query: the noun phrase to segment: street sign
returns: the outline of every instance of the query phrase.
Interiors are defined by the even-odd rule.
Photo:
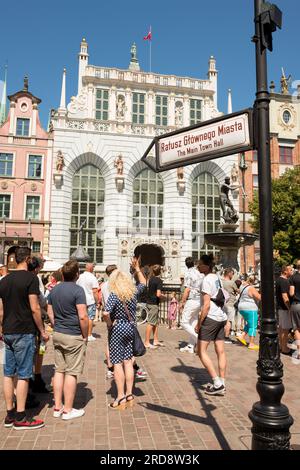
[[[156,137],[153,140],[143,156],[142,159],[148,166],[157,172],[159,172],[225,156],[253,149],[253,109],[247,109],[242,111],[223,116]]]

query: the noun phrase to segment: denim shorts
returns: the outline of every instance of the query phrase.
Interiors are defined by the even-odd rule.
[[[32,377],[33,373],[33,365],[36,346],[36,336],[33,334],[8,334],[3,337],[5,345],[5,357],[3,370],[6,377],[12,377],[16,376],[20,379],[28,379]]]
[[[90,320],[94,320],[96,315],[96,304],[92,304],[88,306],[87,307],[88,316]]]

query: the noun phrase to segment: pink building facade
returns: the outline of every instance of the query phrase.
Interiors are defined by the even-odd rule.
[[[9,247],[17,244],[30,246],[34,252],[41,253],[48,256],[49,248],[51,180],[52,174],[52,155],[53,141],[52,134],[45,131],[42,127],[39,119],[38,106],[42,101],[28,91],[28,81],[25,76],[24,89],[8,97],[10,104],[8,116],[6,120],[0,128],[0,262],[6,262],[6,255]]]

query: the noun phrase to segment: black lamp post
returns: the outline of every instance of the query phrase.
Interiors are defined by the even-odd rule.
[[[242,173],[242,187],[243,209],[243,221],[242,230],[244,234],[246,231],[246,203],[245,182],[245,171],[246,171],[248,167],[245,160],[245,153],[241,153],[240,156],[239,167]],[[243,265],[244,270],[244,274],[247,273],[246,251],[246,247],[244,244],[243,246],[243,261],[244,267]]]
[[[77,249],[71,254],[70,259],[75,259],[78,263],[80,272],[84,272],[85,264],[91,260],[90,256],[88,254],[84,249],[83,246],[83,228],[86,223],[86,218],[83,223],[81,225],[78,231],[79,237],[79,241]]]
[[[259,197],[260,219],[261,290],[262,298],[262,308],[259,357],[257,364],[258,379],[257,386],[260,401],[255,403],[249,414],[249,418],[252,422],[252,450],[288,450],[290,446],[290,436],[289,429],[293,422],[287,407],[280,402],[284,392],[284,387],[282,382],[283,368],[280,358],[274,303],[273,250],[272,231],[272,203],[270,149],[269,116],[269,95],[267,83],[267,58],[266,49],[272,50],[272,32],[281,27],[281,11],[275,6],[260,0],[254,0],[255,10],[255,35],[253,39],[256,47],[256,73],[257,89],[255,105],[256,133],[256,143],[258,154]]]

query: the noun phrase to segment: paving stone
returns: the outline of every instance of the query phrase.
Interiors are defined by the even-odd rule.
[[[66,422],[52,417],[52,396],[43,398],[40,415],[45,421],[46,425],[43,429],[18,432],[0,426],[0,448],[24,450],[37,449],[71,449],[93,449],[101,451],[110,449],[147,450],[215,450],[223,448],[247,450],[251,445],[251,423],[247,416],[254,402],[258,400],[256,389],[256,354],[249,355],[247,350],[234,345],[226,349],[228,363],[227,392],[225,397],[207,397],[204,393],[204,385],[210,381],[197,356],[180,354],[178,344],[186,337],[182,331],[171,331],[161,328],[161,337],[166,343],[166,348],[148,353],[137,362],[149,373],[146,381],[137,381],[134,389],[136,396],[134,407],[123,412],[111,410],[107,406],[114,398],[110,392],[115,389],[113,382],[105,379],[106,365],[97,358],[104,357],[105,341],[98,341],[89,348],[84,372],[79,381],[79,389],[74,406],[83,406],[86,412],[83,418]],[[287,405],[295,421],[291,431],[297,443],[300,432],[300,400],[298,392],[299,372],[289,359],[284,358],[284,383],[286,391],[282,401]],[[50,383],[53,366],[53,348],[50,341],[44,360],[47,372],[46,381]],[[6,413],[3,394],[2,369],[0,369],[0,422],[4,420]],[[106,326],[101,323],[96,325],[95,332],[106,338]],[[214,352],[212,346],[208,351],[215,362]],[[247,436],[247,447],[241,440]],[[141,329],[143,337],[144,325]]]

